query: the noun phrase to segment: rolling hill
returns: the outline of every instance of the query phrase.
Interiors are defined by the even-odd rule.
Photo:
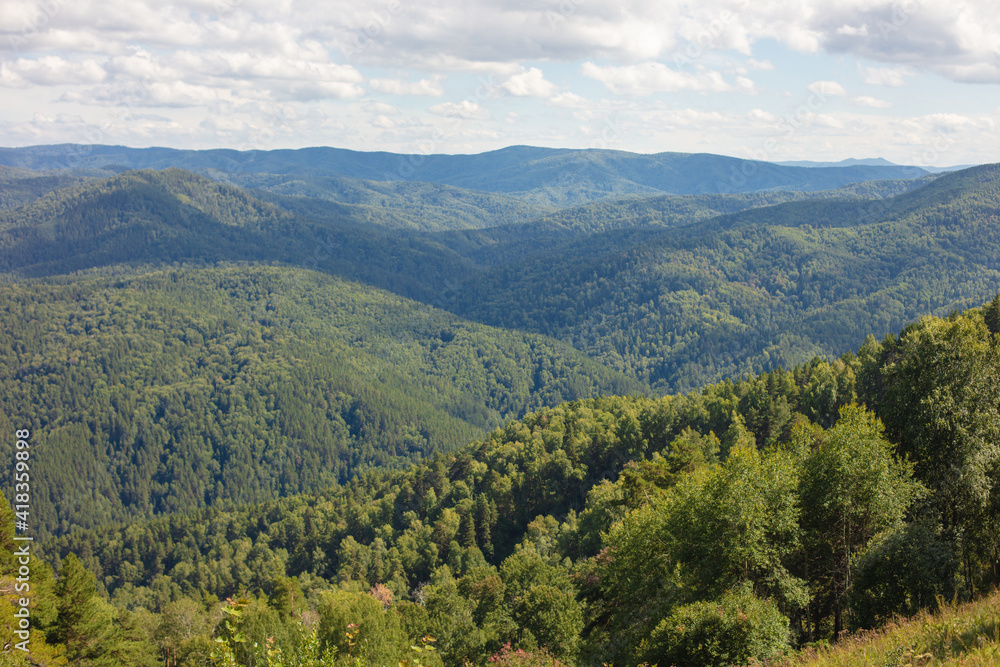
[[[260,262],[303,267],[380,287],[488,325],[543,334],[568,343],[606,365],[666,391],[686,390],[728,376],[757,372],[851,349],[870,332],[887,333],[924,312],[942,313],[988,297],[999,285],[997,270],[1000,247],[995,239],[997,167],[988,165],[921,180],[855,184],[836,191],[641,198],[595,203],[519,224],[435,232],[411,231],[363,221],[329,201],[309,198],[289,210],[255,197],[254,193],[178,170],[128,172],[78,188],[56,191],[0,215],[0,266],[16,275],[42,276],[123,264],[154,267],[163,262]]]
[[[719,379],[802,362],[814,356],[837,355],[860,344],[869,333],[881,335],[900,328],[923,312],[942,314],[988,298],[1000,288],[999,166],[989,165],[949,174],[913,191],[882,200],[835,199],[793,202],[748,210],[673,228],[628,228],[568,238],[538,251],[487,269],[461,283],[454,311],[491,325],[534,331],[566,340],[600,361],[670,391],[686,390]]]
[[[509,195],[538,206],[565,207],[624,195],[740,193],[767,190],[824,190],[873,179],[919,178],[929,172],[915,167],[857,165],[819,168],[793,167],[708,154],[663,153],[650,155],[596,149],[576,150],[517,146],[475,155],[409,155],[316,147],[296,150],[249,151],[220,150],[186,151],[163,148],[136,149],[117,146],[86,146],[66,145],[0,149],[0,164],[33,169],[54,169],[71,167],[149,169],[181,168],[217,179],[240,178],[245,174],[264,174],[319,184],[332,177],[385,181],[419,181]]]

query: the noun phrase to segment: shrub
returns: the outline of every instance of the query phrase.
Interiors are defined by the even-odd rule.
[[[698,602],[679,607],[657,625],[646,644],[643,658],[649,662],[664,667],[675,665],[679,667],[719,667],[745,664],[752,659],[762,660],[772,657],[787,647],[789,622],[772,601],[759,599],[748,591],[728,591],[720,600]]]
[[[875,628],[890,620],[894,615],[911,616],[923,609],[932,607],[939,596],[949,599],[954,595],[957,570],[957,561],[950,545],[940,539],[934,526],[922,522],[907,525],[876,537],[854,560],[854,580],[849,599],[851,614],[850,622],[853,628]]]

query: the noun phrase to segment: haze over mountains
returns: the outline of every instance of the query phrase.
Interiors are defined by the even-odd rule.
[[[817,167],[840,167],[861,165],[874,166],[899,166],[883,158],[867,158],[861,159],[853,158],[849,158],[835,162],[828,162],[801,160],[797,161],[781,161],[776,163],[785,166],[795,166],[816,168]],[[925,166],[919,168],[932,173],[938,173],[958,170],[970,167],[975,165],[958,165],[945,167]]]
[[[159,169],[177,167],[222,180],[233,177],[238,183],[243,174],[268,174],[271,189],[294,181],[317,186],[316,181],[338,177],[377,181],[419,181],[510,195],[536,204],[564,206],[625,194],[692,194],[737,193],[776,189],[809,191],[836,188],[849,183],[878,179],[915,178],[929,173],[918,167],[853,165],[848,167],[790,167],[707,154],[662,153],[650,155],[604,150],[574,150],[516,146],[475,155],[369,153],[331,148],[258,151],[211,150],[189,151],[161,148],[133,149],[124,147],[64,145],[0,149],[0,164],[38,170],[72,168],[133,169]]]

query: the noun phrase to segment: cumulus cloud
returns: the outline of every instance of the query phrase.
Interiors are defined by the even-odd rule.
[[[194,107],[213,103],[230,96],[228,92],[205,86],[193,85],[178,81],[166,82],[147,81],[133,85],[104,85],[80,91],[72,90],[63,95],[62,99],[70,102],[127,108],[136,107]]]
[[[620,95],[645,96],[658,92],[696,91],[701,92],[723,92],[733,89],[718,72],[707,70],[694,73],[675,70],[659,62],[648,62],[635,65],[602,67],[590,62],[585,62],[580,70],[583,75],[601,82],[611,91]]]
[[[996,64],[1000,17],[989,0],[954,0],[948,3],[889,0],[804,0],[794,3],[739,3],[732,0],[704,0],[698,3],[654,2],[647,0],[592,0],[568,3],[563,0],[499,3],[486,0],[439,0],[433,3],[359,3],[337,0],[308,3],[292,0],[271,4],[256,0],[227,3],[214,0],[181,0],[167,4],[144,0],[82,0],[59,4],[49,17],[42,3],[14,0],[2,4],[0,42],[7,48],[13,38],[21,52],[35,48],[74,48],[113,52],[125,50],[129,44],[145,44],[162,51],[210,45],[219,50],[289,54],[296,49],[318,47],[343,63],[403,66],[444,56],[473,65],[547,60],[572,61],[587,58],[611,59],[624,63],[663,60],[693,44],[697,51],[734,50],[751,57],[755,43],[771,38],[799,51],[847,52],[883,62],[908,64],[965,80],[991,79],[993,72],[960,69],[984,62]]]
[[[585,98],[571,92],[566,91],[557,94],[548,99],[548,104],[552,106],[565,108],[576,109],[585,108],[588,104],[588,100]]]
[[[432,113],[447,117],[455,117],[465,119],[487,119],[491,118],[490,112],[478,104],[470,100],[464,100],[459,103],[448,102],[432,106],[429,109]]]
[[[905,85],[905,77],[914,74],[908,67],[885,68],[875,67],[866,67],[864,80],[865,84],[878,85],[892,87],[901,87]]]
[[[887,101],[868,96],[859,96],[851,99],[852,103],[861,106],[876,108],[889,108],[893,106],[892,103]]]
[[[218,143],[250,130],[256,110],[286,103],[324,109],[327,115],[296,127],[301,142],[342,143],[391,149],[387,137],[408,137],[448,123],[435,115],[492,120],[483,100],[499,92],[512,98],[498,103],[494,114],[501,119],[516,105],[519,123],[465,123],[461,142],[487,141],[490,134],[522,143],[531,137],[575,136],[561,124],[583,122],[595,113],[635,106],[635,114],[657,105],[656,93],[672,94],[671,104],[690,106],[692,94],[714,93],[701,113],[659,111],[660,116],[707,150],[724,150],[719,131],[697,134],[697,122],[758,125],[729,96],[756,94],[754,105],[780,116],[808,82],[798,68],[786,68],[782,48],[811,53],[851,54],[871,66],[860,68],[861,78],[869,87],[927,83],[927,72],[961,84],[1000,83],[1000,16],[992,0],[861,0],[777,2],[646,0],[529,1],[437,0],[431,3],[274,0],[79,0],[48,3],[44,0],[7,0],[0,4],[0,85],[10,90],[0,125],[9,137],[42,137],[43,128],[78,128],[63,112],[103,114],[109,106],[160,108],[161,118],[136,121],[136,136],[160,136],[162,141]],[[851,101],[856,119],[842,110],[809,120],[816,131],[870,132],[889,104],[873,89],[844,91],[845,82],[815,81],[809,90]],[[444,80],[459,99],[481,89],[489,93],[426,108],[445,94]],[[32,122],[22,100],[28,95],[51,122]],[[581,76],[601,83],[613,99],[605,101]],[[894,98],[893,118],[907,115],[902,100]],[[528,136],[520,127],[533,124],[538,133]],[[891,134],[903,129],[878,125]],[[640,150],[658,144],[642,140]],[[979,124],[963,132],[985,131]]]
[[[747,116],[750,121],[757,123],[761,123],[776,124],[780,122],[780,118],[776,115],[770,112],[760,109],[752,109]]]
[[[834,53],[849,53],[873,60],[907,65],[936,72],[957,81],[1000,82],[997,47],[1000,43],[1000,19],[993,4],[985,0],[957,0],[947,3],[913,2],[897,2],[886,0],[855,0],[844,3],[821,3],[809,21],[819,34],[822,47]],[[853,30],[839,30],[845,25],[855,26]]]
[[[818,95],[829,96],[845,96],[848,94],[841,84],[831,81],[816,81],[808,85],[808,90]]]
[[[45,56],[35,59],[26,59],[22,58],[6,63],[0,63],[0,85],[11,87],[22,87],[32,84],[46,86],[92,84],[103,81],[107,75],[106,70],[92,58],[77,62],[73,62],[58,56]]]
[[[367,111],[382,115],[397,115],[400,113],[399,109],[389,104],[379,101],[373,101],[364,105],[363,108]]]
[[[372,79],[369,83],[373,90],[388,94],[410,96],[426,96],[439,97],[444,94],[439,78],[423,79],[413,82],[396,79]]]
[[[979,62],[968,64],[942,65],[936,68],[938,72],[955,81],[966,83],[976,83],[993,84],[1000,83],[1000,63]]]
[[[556,90],[556,86],[544,78],[544,74],[540,69],[532,67],[528,70],[510,77],[501,86],[509,93],[515,96],[549,98]]]

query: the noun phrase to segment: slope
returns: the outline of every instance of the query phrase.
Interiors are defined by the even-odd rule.
[[[16,208],[33,201],[52,191],[80,185],[110,176],[109,172],[98,170],[57,170],[41,172],[13,167],[0,167],[0,211]]]
[[[928,176],[917,179],[886,181],[868,181],[830,190],[804,192],[784,191],[755,192],[742,194],[633,196],[586,204],[544,215],[528,223],[436,234],[431,237],[479,265],[496,266],[553,250],[576,237],[617,230],[648,227],[678,227],[702,223],[721,215],[794,201],[837,199],[852,200],[860,207],[877,208],[885,205],[876,201],[922,187],[936,177]]]
[[[174,268],[160,271],[7,283],[0,290],[0,428],[29,428],[34,435],[32,525],[41,535],[232,501],[259,501],[329,485],[370,467],[395,467],[439,450],[451,450],[506,419],[546,404],[603,393],[642,391],[643,385],[602,367],[563,344],[534,335],[491,329],[372,288],[301,269],[226,266],[209,269]]]
[[[179,262],[211,264],[218,261],[272,262],[318,270],[359,280],[437,305],[455,277],[473,270],[472,263],[431,239],[401,233],[384,226],[359,222],[357,216],[320,203],[321,213],[302,215],[260,200],[247,191],[176,169],[128,172],[80,187],[52,191],[15,210],[0,212],[0,270],[20,276],[48,276],[127,263],[134,266],[155,266]]]
[[[858,345],[869,330],[886,332],[903,325],[920,311],[943,312],[986,297],[997,286],[996,167],[986,166],[947,175],[888,199],[866,199],[869,195],[908,189],[907,183],[853,185],[838,198],[825,191],[806,195],[771,193],[635,200],[596,204],[528,224],[424,234],[357,222],[319,204],[313,214],[292,213],[237,189],[180,170],[128,172],[78,191],[58,191],[0,217],[0,265],[19,275],[49,275],[123,263],[250,261],[302,266],[384,288],[489,325],[536,332],[563,340],[612,368],[664,389],[682,390],[726,377],[839,353]],[[793,199],[781,205],[745,208],[787,197]],[[712,218],[708,216],[727,207],[742,211]]]
[[[552,209],[532,205],[513,197],[433,183],[402,181],[377,181],[335,177],[306,177],[231,173],[226,176],[226,182],[248,189],[256,196],[293,212],[316,217],[334,216],[365,224],[372,224],[401,229],[432,231],[455,229],[475,229],[522,223],[542,215]]]
[[[373,472],[342,486],[244,508],[217,509],[64,536],[55,546],[61,555],[83,552],[120,607],[149,606],[183,596],[204,600],[206,591],[220,598],[246,589],[263,591],[260,601],[293,623],[288,594],[308,601],[339,632],[358,628],[358,647],[395,641],[383,629],[398,617],[411,638],[432,634],[446,664],[506,664],[490,657],[512,648],[528,662],[539,647],[562,662],[534,654],[534,665],[748,664],[778,655],[836,634],[843,613],[853,628],[873,628],[954,597],[988,592],[1000,582],[998,399],[1000,387],[1000,300],[999,296],[990,304],[942,319],[927,317],[880,342],[870,339],[855,354],[713,385],[681,397],[607,397],[561,404],[530,414],[451,455],[434,457],[401,471]],[[973,624],[922,622],[938,646],[907,637],[937,657],[964,652],[984,659],[996,651],[995,595]],[[808,651],[853,665],[863,658],[851,641],[845,649]],[[875,655],[912,659],[914,645],[877,643]],[[261,641],[282,624],[255,629]],[[953,504],[973,486],[978,496]],[[323,604],[333,590],[339,606]]]
[[[539,253],[488,270],[461,283],[454,311],[492,325],[535,331],[566,340],[606,364],[670,390],[685,390],[725,377],[798,363],[817,355],[837,355],[859,344],[870,331],[885,333],[899,328],[922,312],[944,313],[990,296],[1000,285],[1000,170],[995,164],[946,175],[916,190],[880,201],[845,200],[801,201],[749,210],[674,229],[633,228],[571,238]]]

